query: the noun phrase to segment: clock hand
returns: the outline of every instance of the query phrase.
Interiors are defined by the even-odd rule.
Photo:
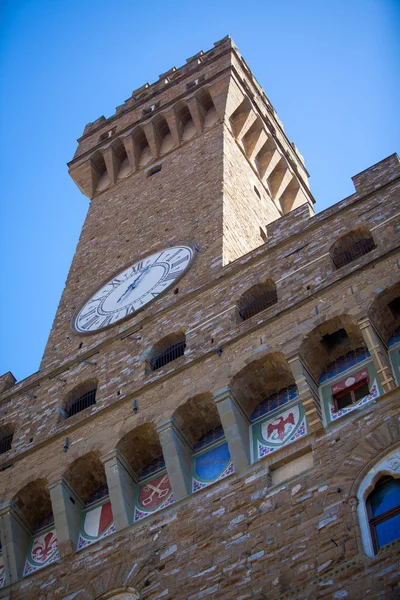
[[[148,267],[147,267],[141,271],[137,278],[130,284],[122,295],[117,301],[118,304],[126,294],[131,290],[135,288],[137,283],[142,277],[145,273],[149,271],[150,267],[149,265]]]

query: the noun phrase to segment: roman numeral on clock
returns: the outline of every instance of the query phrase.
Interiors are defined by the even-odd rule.
[[[188,261],[189,260],[189,256],[185,256],[171,265],[171,268],[175,268],[176,267],[184,262]]]
[[[175,279],[183,273],[183,270],[179,270],[173,273],[171,272],[169,273],[164,277],[160,283],[164,283],[164,282],[173,280]]]
[[[112,317],[112,315],[109,315],[100,323],[98,328],[102,328],[107,326],[111,323]]]
[[[91,329],[90,328],[91,326],[99,320],[99,315],[98,317],[97,315],[93,317],[87,322],[83,325],[80,327],[85,330]]]

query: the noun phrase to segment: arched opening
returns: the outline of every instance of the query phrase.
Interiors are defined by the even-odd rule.
[[[174,146],[174,141],[170,129],[166,120],[164,116],[160,115],[155,117],[153,122],[159,142],[159,150],[160,156],[170,151]]]
[[[231,383],[231,390],[240,403],[248,417],[250,423],[251,439],[251,452],[252,460],[256,461],[285,445],[306,434],[308,430],[303,407],[298,398],[298,392],[292,372],[283,354],[279,353],[270,353],[260,359],[252,362],[235,375]]]
[[[193,137],[196,133],[196,128],[189,109],[185,103],[179,103],[175,108],[177,119],[180,124],[181,137],[182,141],[187,141]]]
[[[382,393],[374,364],[368,351],[366,344],[356,321],[348,315],[341,315],[329,320],[315,328],[309,333],[303,342],[300,350],[305,362],[314,378],[319,383],[324,420],[327,425],[374,400]]]
[[[212,400],[212,396],[209,392],[194,396],[188,400],[176,410],[173,416],[176,423],[190,445],[191,451],[191,488],[193,493],[198,491],[230,475],[234,470],[227,442],[226,442],[217,407]]]
[[[259,313],[276,304],[278,300],[276,286],[272,280],[268,280],[268,281],[254,285],[241,296],[237,303],[238,314],[241,320],[246,320]]]
[[[162,368],[173,361],[184,355],[186,347],[186,336],[182,331],[177,333],[173,333],[163,338],[154,345],[148,355],[148,371],[154,371]]]
[[[14,433],[14,426],[11,424],[7,424],[0,427],[0,454],[3,454],[11,450]]]
[[[203,119],[203,125],[205,129],[206,129],[214,125],[218,120],[218,115],[210,94],[208,90],[202,89],[196,97],[198,101],[200,109]]]
[[[81,549],[91,544],[97,540],[105,537],[116,531],[115,527],[104,467],[97,452],[90,452],[75,460],[70,466],[64,476],[74,493],[76,497],[70,496],[69,501],[71,502],[70,509],[76,516],[77,529],[74,534],[77,539],[77,550]]]
[[[68,393],[64,401],[64,407],[61,411],[62,418],[69,418],[90,407],[96,404],[97,381],[96,379],[92,379],[78,385]]]
[[[118,164],[118,172],[117,179],[122,179],[126,177],[131,172],[131,168],[125,147],[121,139],[117,139],[112,145],[113,150],[115,158]]]
[[[137,164],[139,168],[144,166],[148,164],[153,158],[151,150],[146,136],[144,130],[140,127],[138,127],[134,130],[133,135],[135,150]]]
[[[374,300],[369,308],[368,315],[384,343],[388,345],[388,350],[393,373],[397,383],[400,384],[400,281],[394,285],[382,291]]]
[[[158,435],[153,424],[145,423],[129,432],[119,441],[117,448],[127,463],[131,471],[130,490],[126,491],[126,502],[133,507],[131,518],[136,522],[173,503],[173,497],[171,485],[168,476],[160,442]]]
[[[334,266],[338,269],[354,261],[375,249],[376,246],[371,233],[367,228],[361,228],[352,231],[339,238],[331,247],[329,251]]]
[[[244,125],[252,110],[251,104],[249,98],[245,97],[238,107],[235,110],[230,117],[230,121],[236,138],[240,137],[241,132]]]
[[[19,545],[19,555],[25,558],[22,576],[28,575],[33,572],[46,566],[59,559],[58,543],[49,491],[47,488],[47,483],[43,478],[29,483],[20,490],[13,499],[13,501],[19,510],[27,526],[27,530],[21,530],[20,535],[16,538]]]
[[[98,151],[91,158],[91,160],[95,169],[96,175],[96,186],[95,184],[96,191],[102,191],[108,187],[110,183],[110,179],[107,170],[104,158],[102,153]]]

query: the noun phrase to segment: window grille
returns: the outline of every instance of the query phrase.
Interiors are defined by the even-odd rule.
[[[89,407],[96,404],[95,395],[96,397],[96,388],[95,388],[85,393],[78,398],[74,400],[72,400],[68,403],[66,408],[67,418],[71,417],[76,414]]]
[[[360,257],[368,253],[376,248],[374,241],[371,237],[363,239],[349,239],[344,243],[339,245],[333,253],[332,259],[336,268],[340,268],[350,263]]]
[[[275,289],[273,289],[267,292],[266,292],[260,297],[245,304],[242,304],[238,309],[239,314],[242,320],[246,320],[258,313],[277,303],[277,293]]]
[[[298,395],[298,390],[296,385],[292,385],[288,387],[283,388],[278,392],[271,395],[265,399],[255,408],[250,417],[250,421],[254,421],[262,416],[267,414],[296,398]]]
[[[150,359],[151,369],[154,371],[161,368],[170,362],[171,362],[183,355],[184,355],[186,344],[184,340],[169,347],[161,353],[157,355]]]
[[[10,450],[12,445],[13,436],[14,434],[13,430],[10,426],[6,426],[0,429],[0,454],[2,454]]]

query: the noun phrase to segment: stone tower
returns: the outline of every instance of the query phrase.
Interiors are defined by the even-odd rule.
[[[400,354],[399,199],[400,163],[395,154],[353,177],[355,193],[315,216],[303,158],[286,136],[276,113],[229,36],[134,93],[108,120],[103,117],[86,126],[68,171],[91,203],[39,371],[18,383],[10,372],[0,376],[0,598],[19,600],[146,600],[364,598],[399,597],[400,441],[399,408]]]
[[[199,249],[196,270],[188,273],[177,296],[170,292],[148,308],[151,313],[165,308],[221,274],[221,268],[265,243],[267,225],[301,205],[312,207],[313,199],[308,187],[307,174],[302,157],[288,139],[270,102],[250,71],[231,39],[227,37],[206,53],[201,52],[187,60],[186,65],[161,74],[158,82],[139,88],[108,120],[103,117],[86,126],[73,160],[69,164],[69,172],[83,193],[92,199],[41,367],[54,366],[77,353],[75,338],[71,344],[69,322],[75,309],[96,286],[137,257],[184,240],[194,241]],[[84,347],[98,343],[98,336],[84,341]],[[129,321],[129,327],[143,319],[142,315]]]

